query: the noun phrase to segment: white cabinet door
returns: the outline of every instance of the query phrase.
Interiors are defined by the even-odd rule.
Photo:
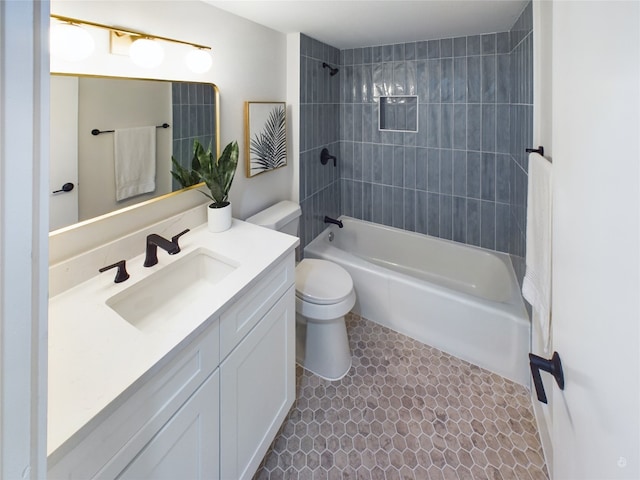
[[[194,479],[210,480],[219,478],[219,372],[217,369],[162,428],[117,478],[122,479],[148,479],[159,480]]]
[[[235,480],[251,478],[287,414],[295,398],[295,295],[292,286],[221,365],[221,478]]]

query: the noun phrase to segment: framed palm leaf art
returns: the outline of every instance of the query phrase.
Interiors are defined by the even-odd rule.
[[[250,177],[282,167],[287,164],[286,138],[286,102],[245,102],[245,126],[246,176]]]

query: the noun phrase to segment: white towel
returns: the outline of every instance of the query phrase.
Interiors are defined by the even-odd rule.
[[[115,129],[114,134],[114,147],[116,199],[118,201],[144,193],[155,191],[156,161],[156,130],[154,126],[123,129]]]
[[[523,283],[522,292],[524,297],[532,306],[534,320],[538,322],[541,330],[544,350],[548,353],[549,348],[551,317],[551,274],[552,266],[551,262],[552,230],[552,164],[542,156],[536,153],[530,153],[529,158],[526,245],[526,271]]]

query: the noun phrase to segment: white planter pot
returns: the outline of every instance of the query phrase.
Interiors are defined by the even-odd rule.
[[[220,208],[212,208],[211,205],[207,207],[208,221],[208,227],[209,231],[216,233],[225,231],[229,229],[232,223],[231,205],[230,202],[227,206]]]

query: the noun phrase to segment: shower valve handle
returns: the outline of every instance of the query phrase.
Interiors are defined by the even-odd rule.
[[[540,370],[543,370],[552,374],[561,390],[564,390],[564,377],[560,357],[558,353],[554,352],[551,359],[545,359],[529,352],[530,367],[538,400],[543,403],[548,404],[547,399],[541,377]]]
[[[335,167],[337,166],[337,161],[336,156],[331,156],[327,148],[323,148],[321,152],[321,163],[322,165],[326,165],[330,159],[332,159]]]

